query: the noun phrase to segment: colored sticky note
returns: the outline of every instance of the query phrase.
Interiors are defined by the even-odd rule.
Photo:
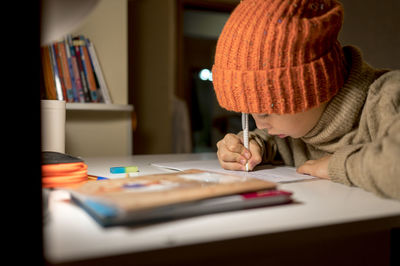
[[[131,173],[138,172],[138,167],[136,166],[129,166],[125,167],[112,167],[110,168],[110,172],[114,174],[127,173]]]

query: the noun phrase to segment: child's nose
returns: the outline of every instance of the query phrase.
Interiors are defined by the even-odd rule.
[[[261,123],[256,121],[256,127],[259,129],[264,129],[269,130],[273,127],[268,123],[264,123],[266,122]]]

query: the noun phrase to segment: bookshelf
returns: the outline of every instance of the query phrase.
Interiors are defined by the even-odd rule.
[[[133,105],[115,104],[95,103],[66,103],[66,110],[69,111],[113,111],[126,112],[130,112],[134,111],[134,109]]]
[[[93,44],[85,36],[81,35],[75,37],[69,35],[62,40],[52,43],[46,46],[42,47],[43,70],[45,83],[45,89],[43,93],[44,99],[55,100],[66,100],[66,110],[83,111],[118,111],[129,112],[133,111],[133,106],[124,104],[114,104],[111,99],[109,90],[107,85]]]
[[[101,0],[93,11],[79,27],[70,33],[72,36],[82,35],[90,39],[95,46],[98,58],[113,103],[66,102],[66,153],[84,158],[88,156],[124,156],[132,154],[132,120],[135,108],[128,104],[128,99],[127,50],[127,0]]]

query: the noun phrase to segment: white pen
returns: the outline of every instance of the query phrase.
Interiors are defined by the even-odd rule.
[[[249,147],[249,135],[248,118],[248,114],[246,113],[242,113],[242,122],[243,136],[244,146],[247,150]],[[249,171],[248,166],[248,162],[246,162],[246,172],[248,172]]]

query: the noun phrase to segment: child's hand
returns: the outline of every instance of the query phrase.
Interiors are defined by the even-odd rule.
[[[245,171],[246,167],[246,162],[249,162],[248,167],[250,171],[257,165],[261,162],[262,158],[261,152],[261,148],[255,140],[249,140],[249,150],[245,149],[242,138],[234,134],[229,133],[221,140],[217,144],[218,149],[217,154],[220,163],[223,168],[229,170],[241,170]]]
[[[329,177],[328,170],[328,166],[331,155],[327,155],[327,156],[321,158],[317,160],[311,160],[307,161],[297,169],[298,173],[311,175],[317,177],[326,179],[330,179]]]

